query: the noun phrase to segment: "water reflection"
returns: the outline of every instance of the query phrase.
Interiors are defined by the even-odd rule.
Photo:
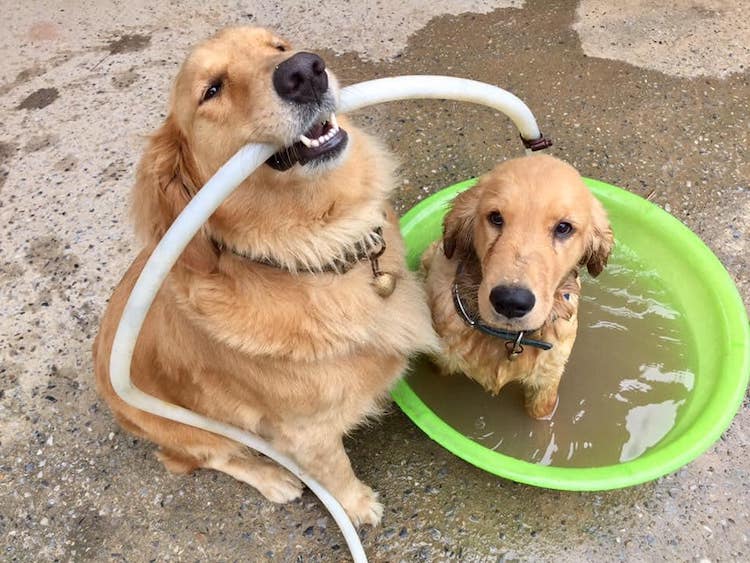
[[[628,440],[622,447],[619,461],[624,462],[632,460],[643,454],[647,449],[660,441],[674,425],[676,421],[678,407],[682,405],[685,401],[668,400],[661,403],[635,407],[629,411],[626,417],[626,428],[630,436]]]

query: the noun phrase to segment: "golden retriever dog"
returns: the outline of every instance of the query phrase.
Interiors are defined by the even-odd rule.
[[[539,418],[550,417],[556,407],[558,385],[576,337],[578,300],[580,292],[579,267],[586,265],[591,276],[597,276],[605,267],[614,242],[612,231],[603,207],[591,194],[574,168],[551,156],[535,155],[506,161],[486,175],[472,188],[457,196],[444,222],[442,250],[436,242],[423,256],[423,266],[427,271],[426,285],[434,326],[442,340],[443,351],[435,360],[445,373],[464,373],[495,395],[509,382],[518,380],[524,388],[526,410],[531,417]]]
[[[129,294],[154,246],[186,204],[225,161],[246,143],[269,143],[283,148],[252,174],[217,210],[181,255],[150,309],[133,355],[132,382],[145,393],[258,434],[289,456],[333,493],[356,524],[378,524],[383,511],[374,491],[355,477],[341,437],[381,410],[386,395],[404,369],[409,355],[438,347],[422,287],[405,266],[403,241],[388,198],[394,186],[392,163],[380,144],[334,113],[338,91],[337,81],[318,55],[293,50],[288,42],[261,28],[231,28],[197,46],[183,64],[174,82],[169,115],[152,137],[140,163],[133,195],[133,217],[144,247],[114,291],[93,347],[97,387],[124,429],[158,444],[158,457],[171,472],[184,473],[200,467],[219,470],[255,487],[272,502],[286,502],[301,496],[301,483],[284,469],[229,439],[134,409],[112,392],[108,365],[114,333]]]

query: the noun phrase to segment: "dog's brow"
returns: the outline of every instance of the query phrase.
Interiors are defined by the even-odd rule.
[[[222,69],[212,72],[206,73],[206,75],[200,79],[200,83],[202,88],[206,88],[212,85],[219,83],[223,84],[227,81],[228,75],[226,69]]]
[[[286,50],[291,50],[292,46],[288,42],[278,38],[274,38],[268,43],[272,48],[277,49],[282,48]]]

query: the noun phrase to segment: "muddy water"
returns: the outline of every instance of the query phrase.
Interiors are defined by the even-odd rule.
[[[521,387],[513,384],[506,387],[494,398],[466,377],[439,375],[428,361],[419,362],[407,380],[427,405],[455,429],[486,447],[520,459],[547,465],[575,467],[603,466],[635,459],[662,440],[674,425],[689,396],[694,380],[693,347],[678,305],[671,301],[669,292],[654,273],[647,270],[627,248],[619,247],[616,261],[595,281],[585,276],[579,315],[579,333],[573,352],[561,382],[558,407],[550,420],[535,421],[525,414]]]

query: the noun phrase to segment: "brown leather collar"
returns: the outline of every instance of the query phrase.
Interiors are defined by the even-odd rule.
[[[293,269],[281,263],[277,258],[266,256],[255,256],[231,247],[215,239],[212,241],[220,251],[226,250],[237,256],[252,262],[286,271],[292,273],[307,273],[311,274],[322,273],[345,274],[361,262],[368,260],[372,262],[385,252],[386,244],[382,232],[382,227],[378,226],[355,244],[353,249],[343,252],[341,256],[335,258],[329,262],[318,267],[313,267],[300,263]],[[371,241],[375,241],[374,245]]]

